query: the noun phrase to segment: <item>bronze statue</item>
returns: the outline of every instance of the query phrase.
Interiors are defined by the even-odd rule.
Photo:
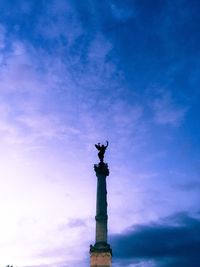
[[[95,144],[95,146],[97,149],[98,150],[99,150],[98,156],[100,160],[100,163],[103,163],[104,157],[105,152],[107,147],[108,147],[108,141],[106,141],[107,145],[106,146],[102,145],[99,144],[101,143]]]

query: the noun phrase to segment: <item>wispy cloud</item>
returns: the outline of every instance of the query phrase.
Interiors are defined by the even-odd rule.
[[[56,50],[61,49],[65,47],[70,48],[79,37],[84,34],[84,28],[83,28],[73,4],[71,1],[66,1],[62,0],[58,2],[54,0],[47,4],[49,5],[43,10],[43,16],[40,16],[39,20],[37,23],[35,31],[40,34],[41,38],[45,38],[51,42],[52,40],[57,41],[57,47],[55,47]],[[43,26],[46,25],[46,27]]]
[[[153,100],[151,105],[154,112],[154,122],[158,124],[163,125],[179,126],[183,121],[187,111],[187,108],[175,103],[170,93],[168,92],[163,91]]]
[[[134,10],[134,7],[130,8],[131,7],[125,4],[124,6],[124,2],[120,3],[121,2],[111,1],[110,2],[109,5],[110,3],[111,13],[113,14],[114,18],[120,21],[126,21],[126,20],[131,18],[134,17],[136,10]]]

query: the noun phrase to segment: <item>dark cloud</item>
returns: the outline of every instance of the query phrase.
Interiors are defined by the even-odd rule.
[[[165,218],[155,223],[151,223],[147,225],[137,225],[132,227],[123,233],[111,236],[111,242],[115,258],[118,263],[125,260],[133,263],[137,261],[146,262],[151,261],[155,262],[155,267],[173,267],[177,266],[188,267],[195,267],[200,266],[200,217],[193,217],[185,213],[179,213],[169,217]],[[148,264],[144,266],[153,266]]]

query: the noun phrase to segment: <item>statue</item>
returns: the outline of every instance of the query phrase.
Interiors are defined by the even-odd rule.
[[[95,144],[95,146],[97,149],[98,150],[99,150],[98,156],[100,160],[100,163],[103,163],[104,157],[105,152],[107,147],[108,147],[108,141],[106,141],[107,145],[106,146],[102,145],[99,144],[101,143]]]

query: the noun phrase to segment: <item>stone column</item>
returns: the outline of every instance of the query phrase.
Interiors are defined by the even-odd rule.
[[[107,195],[106,182],[106,178],[109,174],[109,170],[107,164],[103,163],[99,163],[98,165],[94,165],[94,169],[96,173],[97,179],[97,191],[96,210],[96,214],[95,218],[96,222],[96,231],[95,242],[96,242],[94,246],[90,245],[90,266],[93,267],[111,267],[112,250],[111,250],[110,246],[107,242],[107,223],[108,219],[107,210]]]

